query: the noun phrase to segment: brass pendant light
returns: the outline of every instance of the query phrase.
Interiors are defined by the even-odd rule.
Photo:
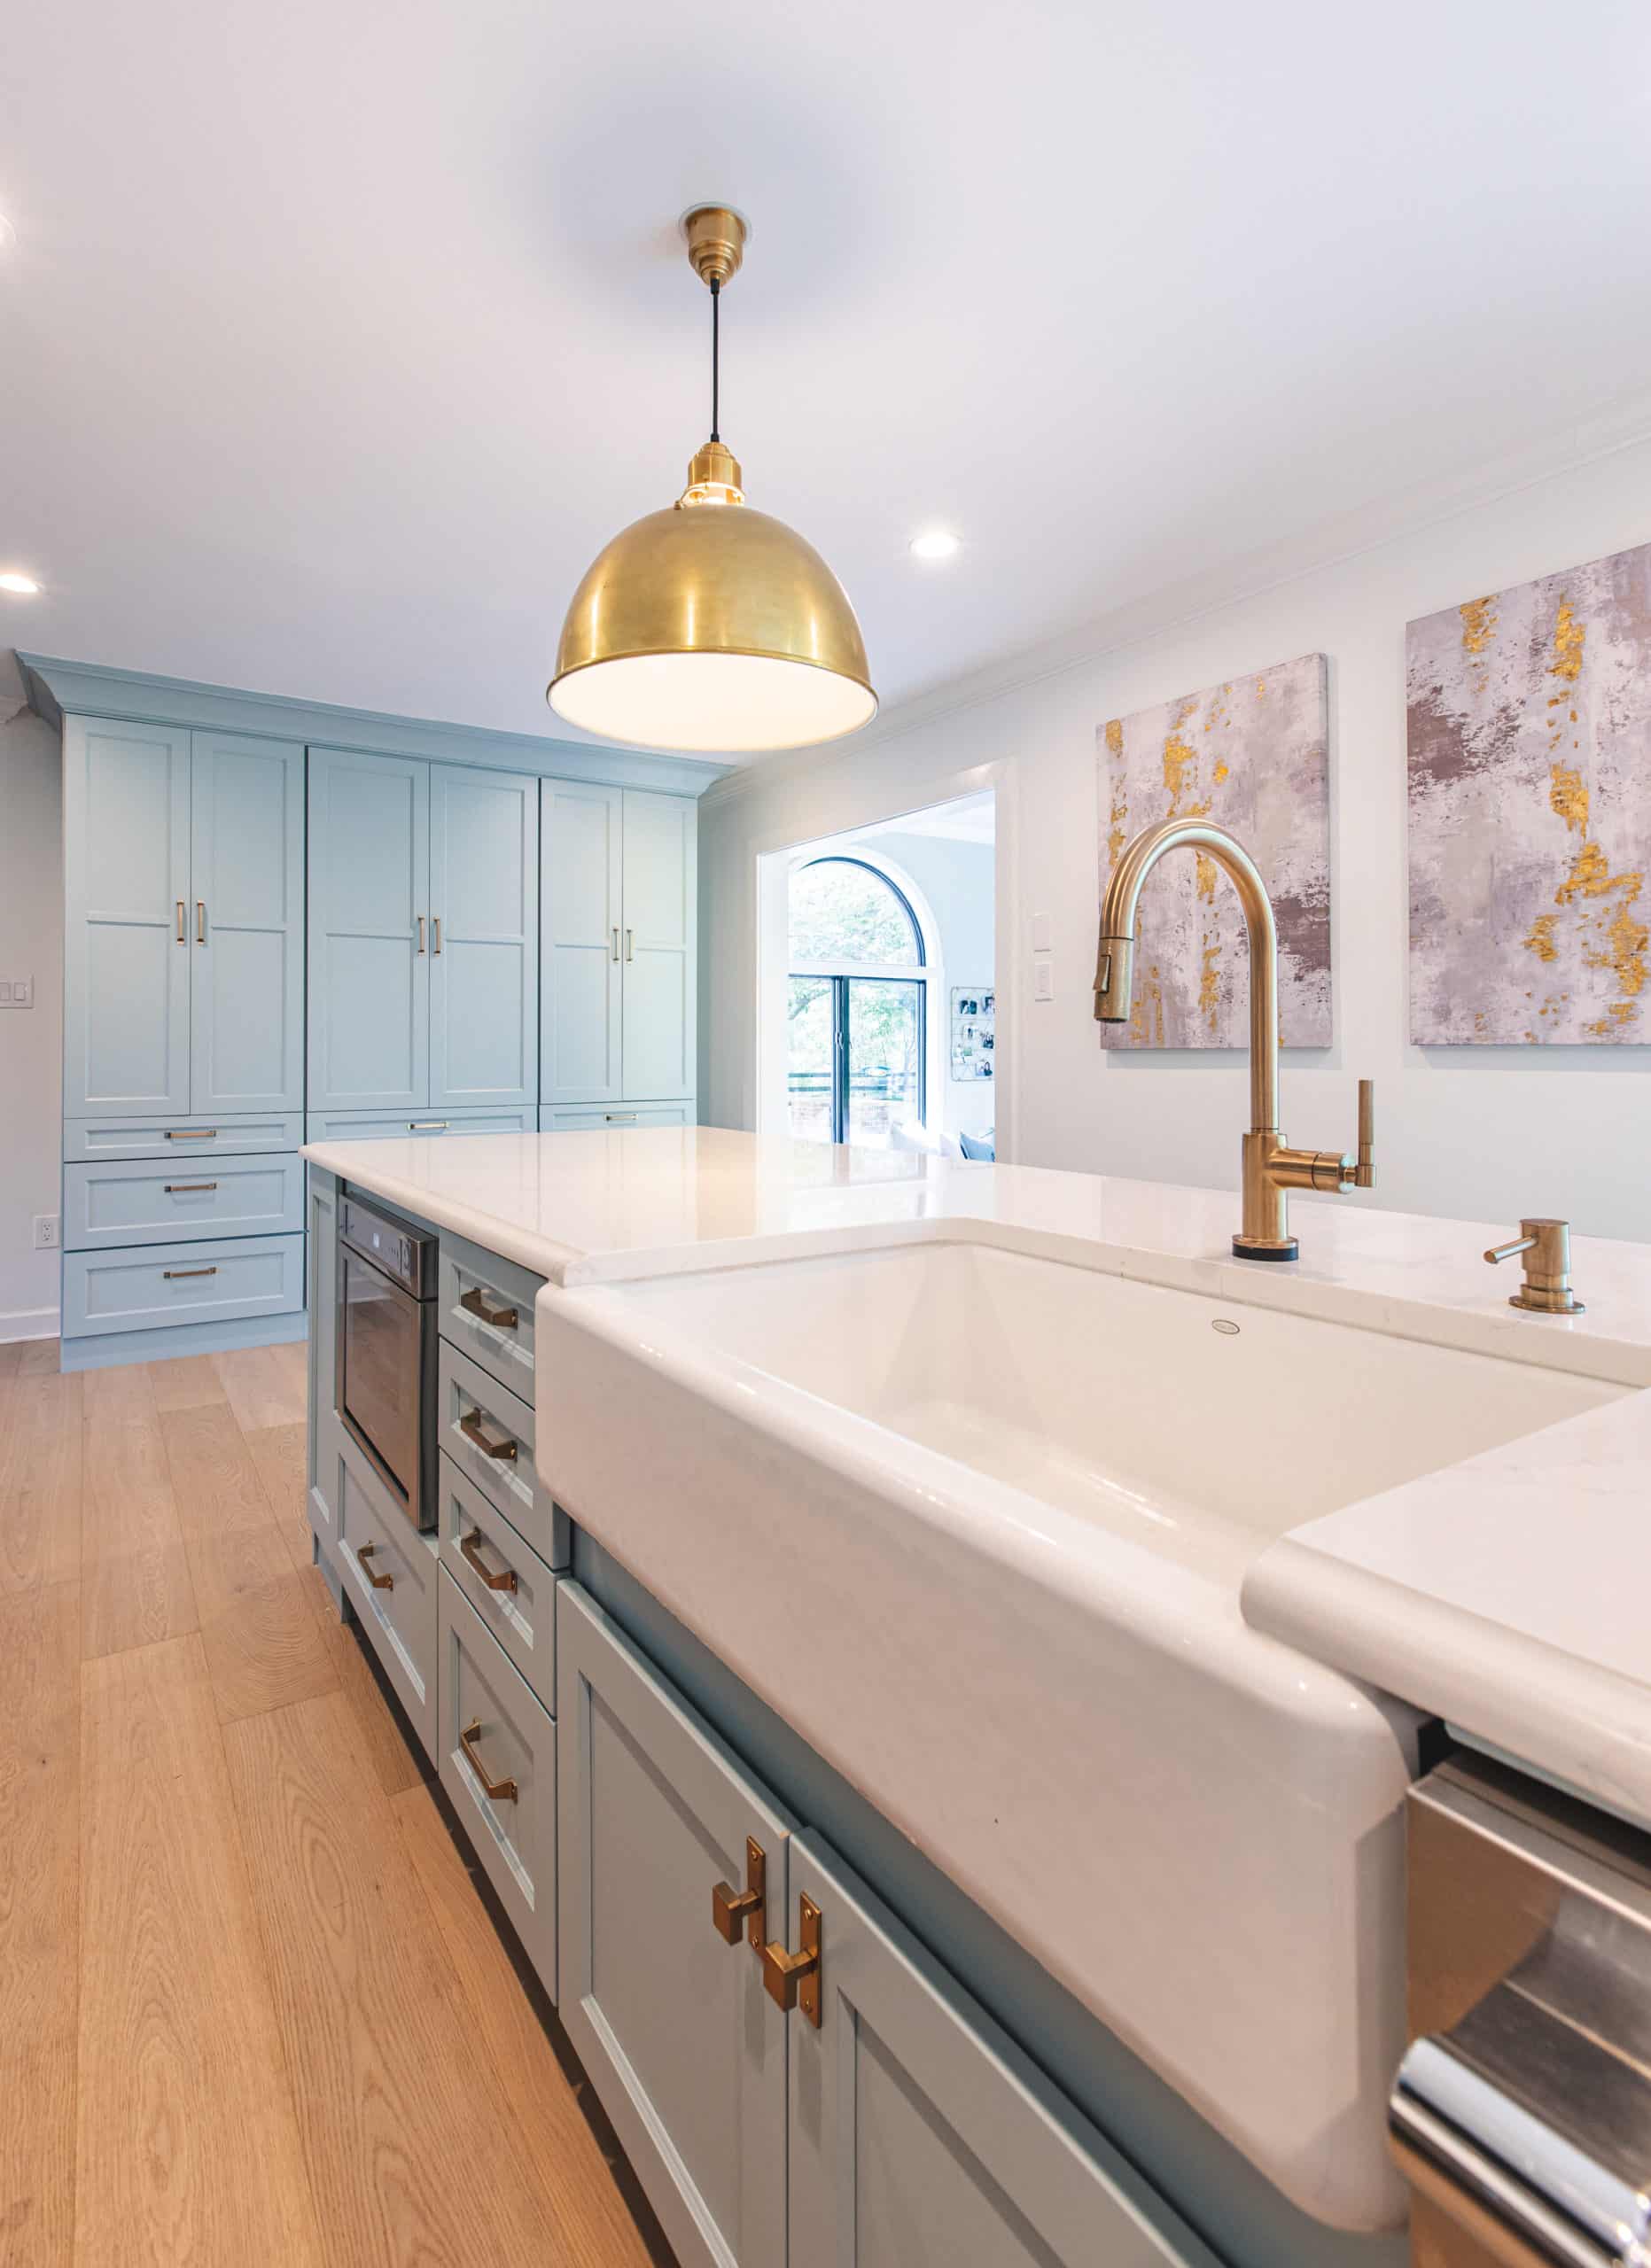
[[[741,469],[718,432],[718,333],[720,289],[739,269],[750,232],[744,217],[728,206],[697,206],[681,221],[691,265],[713,294],[713,407],[711,439],[690,460],[686,489],[674,505],[636,520],[608,543],[585,574],[566,614],[548,702],[562,718],[600,736],[650,747],[701,752],[744,753],[801,746],[837,738],[865,725],[877,711],[861,632],[847,595],[819,555],[789,526],[744,503]]]

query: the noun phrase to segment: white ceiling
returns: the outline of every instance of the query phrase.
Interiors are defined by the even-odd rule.
[[[867,840],[892,834],[921,836],[980,845],[992,845],[995,840],[996,795],[991,789],[970,796],[953,799],[855,831],[859,839]]]
[[[0,563],[39,574],[41,599],[0,599],[0,643],[327,700],[536,733],[554,729],[541,697],[564,605],[590,555],[621,523],[672,498],[705,424],[706,305],[673,230],[690,200],[728,196],[752,215],[756,240],[725,307],[724,432],[744,463],[752,501],[798,524],[840,573],[859,609],[885,710],[1164,587],[1583,420],[1650,384],[1651,12],[1641,0],[1387,0],[1377,9],[1224,0],[962,7],[954,0],[730,1],[710,14],[638,0],[588,12],[542,0],[12,0],[0,76],[0,202],[18,237],[0,260]],[[939,520],[966,539],[948,566],[912,561],[908,536]]]

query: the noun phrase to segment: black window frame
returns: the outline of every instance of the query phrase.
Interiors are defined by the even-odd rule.
[[[853,983],[913,983],[917,995],[916,1078],[916,1115],[920,1122],[927,1124],[928,1092],[928,1026],[930,983],[924,979],[881,975],[884,964],[869,964],[863,972],[848,967],[839,971],[788,971],[788,982],[824,983],[831,987],[831,1142],[837,1146],[847,1142],[850,1114],[850,1078],[851,1018],[849,988]],[[922,924],[908,897],[893,878],[869,860],[829,851],[797,867],[798,874],[825,865],[851,866],[870,874],[896,899],[909,926],[915,949],[915,968],[926,972],[929,967]]]

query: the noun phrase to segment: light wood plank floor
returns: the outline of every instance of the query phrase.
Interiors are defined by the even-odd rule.
[[[310,1557],[304,1482],[305,1350],[300,1344],[58,1376],[55,1341],[0,1346],[0,2268],[670,2268],[670,2255],[580,2078],[558,2024],[508,1939],[362,1642],[338,1619]]]

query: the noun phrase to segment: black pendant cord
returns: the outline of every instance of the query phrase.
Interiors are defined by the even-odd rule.
[[[713,314],[713,352],[711,442],[720,442],[719,420],[720,367],[720,283],[713,276],[710,282]]]

